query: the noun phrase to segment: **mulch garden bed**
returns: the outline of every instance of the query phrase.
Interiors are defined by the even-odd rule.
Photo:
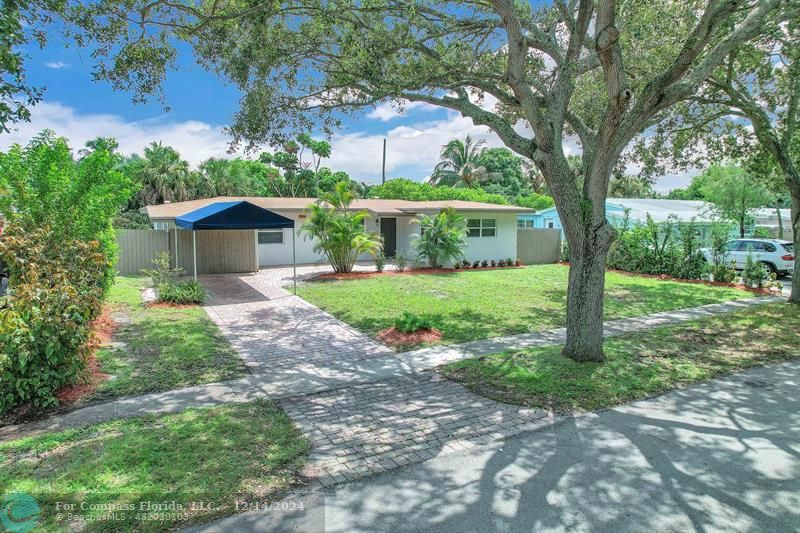
[[[699,284],[710,286],[734,288],[751,292],[755,294],[764,295],[768,296],[773,295],[780,294],[780,291],[749,287],[743,284],[739,284],[730,282],[720,282],[696,279],[686,279],[678,278],[665,274],[649,274],[633,272],[615,269],[607,269],[608,272],[612,272],[623,275],[650,278],[666,281],[671,281],[684,283]],[[569,267],[571,264],[565,261],[559,261],[559,264]]]
[[[384,270],[383,272],[367,271],[361,271],[346,273],[321,273],[309,281],[320,280],[338,280],[361,279],[379,276],[412,275],[449,274],[470,271],[499,270],[521,268],[525,265],[516,266],[494,267],[462,268],[458,269],[452,268],[420,268],[406,269],[402,272],[395,270]]]
[[[378,333],[377,339],[385,344],[393,346],[412,345],[427,343],[432,343],[441,341],[442,337],[442,333],[436,329],[421,329],[413,332],[405,333],[398,330],[393,326]]]

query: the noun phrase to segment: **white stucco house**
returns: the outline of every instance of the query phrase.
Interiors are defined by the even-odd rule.
[[[294,229],[197,231],[197,256],[199,273],[238,272],[255,269],[248,266],[265,267],[292,264],[293,246],[297,264],[317,264],[326,262],[324,255],[313,251],[314,242],[301,234],[299,230],[308,217],[307,208],[317,200],[313,198],[238,197],[216,197],[204,199],[147,206],[144,210],[149,217],[155,229],[168,231],[175,248],[176,263],[186,268],[185,259],[192,254],[190,231],[181,230],[176,224],[175,219],[217,203],[245,201],[294,221]],[[467,246],[463,252],[469,261],[513,258],[517,258],[517,216],[535,211],[523,207],[463,201],[418,201],[375,199],[356,199],[351,207],[357,210],[365,210],[370,214],[365,222],[367,229],[383,236],[385,255],[392,258],[401,251],[410,262],[416,258],[412,236],[419,232],[419,226],[413,219],[422,214],[433,215],[448,207],[453,208],[467,220]]]

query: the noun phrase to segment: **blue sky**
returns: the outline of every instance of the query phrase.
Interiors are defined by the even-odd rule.
[[[31,124],[18,124],[16,131],[0,136],[0,149],[16,142],[25,143],[42,128],[49,128],[70,139],[73,147],[78,149],[86,140],[99,136],[116,137],[124,154],[139,152],[151,141],[160,141],[174,147],[194,165],[209,157],[227,157],[229,137],[222,130],[238,107],[239,91],[197,65],[187,51],[180,58],[180,69],[169,74],[165,87],[169,112],[158,102],[132,104],[130,93],[113,91],[107,83],[93,81],[91,58],[86,50],[66,47],[55,37],[43,51],[36,47],[28,48],[27,72],[30,83],[46,88],[43,102],[34,108]],[[357,180],[372,183],[380,182],[382,138],[387,137],[387,178],[402,177],[419,180],[429,175],[438,158],[440,147],[452,138],[470,136],[486,139],[488,146],[501,146],[499,139],[485,128],[476,126],[456,113],[427,105],[412,104],[402,116],[390,104],[384,104],[358,118],[346,118],[342,129],[332,138],[333,156],[322,164],[338,170],[344,170]],[[656,189],[663,190],[684,184],[689,179],[685,175],[661,179]]]

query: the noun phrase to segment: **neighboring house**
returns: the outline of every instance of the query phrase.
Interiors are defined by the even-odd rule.
[[[534,212],[530,208],[463,201],[418,201],[371,199],[356,199],[351,209],[368,211],[369,217],[364,221],[368,230],[382,235],[386,257],[393,257],[399,252],[412,261],[416,255],[412,246],[412,235],[419,233],[419,225],[412,221],[420,214],[434,215],[447,207],[452,207],[466,219],[468,235],[465,256],[469,261],[511,258],[517,258],[517,215]],[[213,230],[197,231],[198,273],[216,273],[254,270],[246,267],[255,263],[254,247],[259,267],[292,264],[292,228],[269,230]],[[316,200],[312,198],[241,197],[217,197],[205,199],[148,206],[142,209],[152,221],[155,229],[169,231],[171,244],[175,236],[179,244],[177,252],[180,266],[191,272],[191,231],[176,229],[175,218],[219,202],[246,201],[294,221],[297,237],[294,242],[297,264],[326,263],[324,255],[313,250],[314,242],[299,233],[299,229],[307,219],[307,207]]]
[[[648,213],[656,223],[665,222],[671,215],[683,222],[691,222],[697,227],[700,237],[704,239],[710,235],[709,228],[713,222],[709,203],[698,201],[658,199],[642,199],[608,198],[606,204],[607,220],[617,228],[623,224],[627,211],[630,225],[646,224]],[[527,213],[518,215],[518,228],[550,228],[561,229],[563,238],[563,228],[556,208],[552,207],[532,214]]]
[[[793,232],[790,209],[780,209],[779,211],[774,208],[763,208],[757,210],[754,219],[755,228],[764,228],[768,230],[771,238],[780,238],[779,231],[780,227],[779,220],[779,212],[783,227],[783,238],[787,240],[791,241],[793,237]]]

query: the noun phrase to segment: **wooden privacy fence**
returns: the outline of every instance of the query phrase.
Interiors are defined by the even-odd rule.
[[[560,230],[556,229],[524,228],[517,229],[517,257],[525,264],[536,264],[555,263],[559,261],[561,248],[561,235]]]
[[[152,261],[159,252],[170,252],[171,244],[170,234],[166,231],[148,230],[118,230],[116,234],[119,254],[117,265],[117,270],[123,274],[138,274],[143,269],[152,268]]]
[[[238,272],[251,272],[255,270],[256,254],[255,230],[200,230],[196,232],[197,244],[197,266],[199,274]],[[139,274],[142,269],[153,268],[152,260],[161,252],[170,253],[171,263],[175,267],[175,230],[117,230],[117,240],[119,254],[117,269],[121,274]],[[193,273],[192,248],[192,231],[178,231],[178,248],[177,252],[178,266],[188,275]]]

